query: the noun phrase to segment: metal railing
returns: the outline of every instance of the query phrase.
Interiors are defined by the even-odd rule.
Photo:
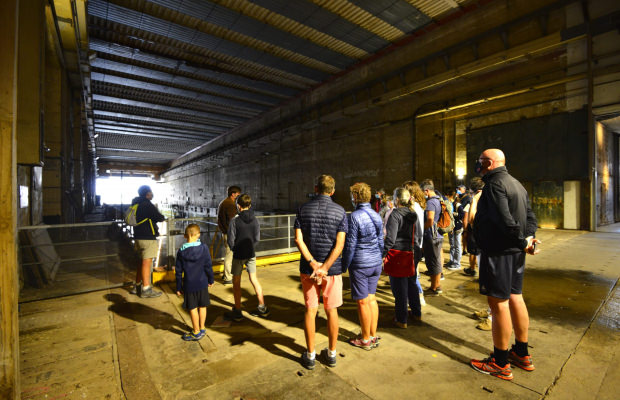
[[[184,244],[184,231],[186,226],[190,224],[196,224],[200,226],[201,234],[201,241],[211,249],[211,254],[214,262],[221,262],[225,254],[223,236],[218,227],[216,217],[192,217],[188,218],[170,218],[160,224],[162,234],[158,238],[159,255],[154,266],[173,266],[177,250]],[[256,215],[260,225],[261,239],[256,248],[256,255],[261,256],[288,253],[297,251],[294,241],[294,231],[293,226],[295,215],[290,213],[285,215]],[[124,229],[131,235],[132,228],[124,224]]]
[[[118,221],[71,224],[25,226],[19,228],[20,302],[49,298],[121,286],[135,279],[136,267],[140,261],[131,244],[132,228],[122,221]],[[163,234],[158,238],[158,255],[153,265],[173,267],[177,250],[184,244],[183,234],[186,226],[191,223],[199,224],[201,231],[201,240],[211,248],[213,261],[217,263],[223,261],[224,251],[223,235],[219,231],[215,217],[195,217],[177,219],[171,218],[159,224],[160,230]],[[256,256],[262,256],[289,253],[297,251],[294,243],[293,214],[285,215],[257,215],[260,226],[261,239],[256,248]]]

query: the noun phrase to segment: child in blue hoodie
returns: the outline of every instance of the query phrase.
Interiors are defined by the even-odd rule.
[[[178,296],[184,295],[185,303],[186,307],[189,311],[193,327],[193,331],[188,332],[183,335],[182,339],[188,341],[193,341],[202,339],[206,335],[205,323],[207,311],[206,308],[210,303],[208,288],[212,286],[214,282],[214,278],[209,248],[200,242],[200,229],[198,225],[194,224],[189,224],[185,230],[185,237],[187,241],[177,252],[175,272],[176,270],[176,284]]]

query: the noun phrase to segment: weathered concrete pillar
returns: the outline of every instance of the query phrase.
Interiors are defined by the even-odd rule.
[[[16,186],[16,111],[18,15],[19,0],[2,0],[0,4],[0,91],[0,399],[20,399],[18,303],[18,285],[16,247],[16,209],[17,205]]]

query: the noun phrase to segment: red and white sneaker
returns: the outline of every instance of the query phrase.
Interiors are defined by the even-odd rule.
[[[531,354],[523,357],[518,356],[514,350],[510,350],[508,357],[508,360],[514,365],[522,369],[530,372],[535,370],[532,359]]]
[[[471,359],[470,364],[475,370],[479,372],[497,377],[504,380],[512,380],[513,376],[511,368],[510,363],[507,363],[503,368],[498,366],[495,362],[495,360],[492,356],[488,358],[481,360],[477,360]]]

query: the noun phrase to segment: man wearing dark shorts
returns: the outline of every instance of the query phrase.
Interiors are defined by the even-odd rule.
[[[425,263],[430,274],[431,284],[430,288],[425,291],[425,296],[437,296],[442,293],[440,282],[442,271],[441,255],[443,243],[443,235],[437,231],[437,223],[441,215],[441,204],[439,196],[436,194],[432,180],[427,179],[422,182],[420,186],[425,195],[427,202],[425,212],[423,244],[423,248]]]
[[[537,228],[536,218],[529,205],[528,194],[521,184],[506,171],[504,153],[498,149],[488,149],[483,152],[476,163],[476,172],[480,173],[485,184],[477,208],[474,224],[474,235],[481,252],[479,277],[481,294],[486,295],[492,316],[492,331],[494,350],[490,357],[482,360],[471,360],[470,364],[475,370],[506,380],[513,380],[510,362],[514,365],[527,371],[534,371],[534,366],[528,348],[529,315],[522,294],[522,288],[526,254],[537,254],[536,244],[541,242],[533,238]],[[515,345],[508,349],[513,326],[515,334]]]

